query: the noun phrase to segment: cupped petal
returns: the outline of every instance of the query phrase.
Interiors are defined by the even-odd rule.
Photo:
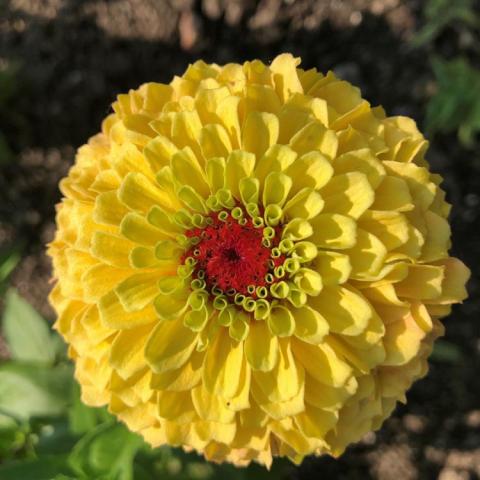
[[[311,298],[310,305],[317,310],[325,319],[328,323],[330,331],[347,335],[357,335],[363,331],[367,326],[369,320],[373,314],[372,308],[368,302],[359,291],[355,291],[352,287],[332,286],[326,286],[318,296]]]
[[[190,329],[184,326],[182,319],[167,321],[160,321],[150,335],[147,341],[144,352],[146,360],[154,372],[160,374],[164,372],[180,368],[188,361],[196,345],[198,334]]]
[[[357,230],[357,223],[350,217],[334,213],[327,213],[319,215],[311,220],[310,223],[313,229],[313,234],[309,240],[321,248],[342,249],[352,248],[356,244]]]
[[[278,340],[276,336],[271,333],[265,321],[253,321],[250,326],[249,333],[245,341],[245,354],[248,362],[253,370],[269,371],[273,369],[277,362],[278,354]]]

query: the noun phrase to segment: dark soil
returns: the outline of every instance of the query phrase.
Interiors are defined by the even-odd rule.
[[[428,49],[413,49],[408,42],[422,21],[419,11],[422,1],[407,0],[266,0],[259,2],[248,0],[0,0],[0,64],[18,64],[17,93],[6,111],[0,111],[0,129],[6,132],[17,160],[1,167],[0,176],[0,248],[17,245],[23,249],[24,257],[12,275],[12,283],[44,316],[53,317],[45,298],[49,290],[50,265],[44,253],[45,244],[52,237],[55,203],[61,198],[56,185],[73,161],[75,149],[96,132],[116,95],[147,81],[168,81],[198,58],[221,63],[257,58],[267,61],[286,50],[302,57],[304,66],[335,70],[342,77],[360,86],[365,97],[373,104],[382,104],[390,114],[412,115],[421,127],[432,81]],[[464,151],[453,136],[437,136],[433,141],[429,156],[433,169],[445,178],[444,186],[452,203],[453,253],[463,259],[473,270],[469,301],[455,309],[447,324],[446,341],[458,350],[455,361],[433,360],[428,377],[416,384],[408,394],[409,404],[400,407],[378,433],[370,434],[338,460],[327,458],[309,458],[291,472],[291,479],[436,479],[447,480],[480,478],[480,322],[480,287],[477,261],[480,256],[479,208],[480,198],[480,158],[478,150]],[[444,55],[458,54],[455,33],[448,32],[433,46]]]

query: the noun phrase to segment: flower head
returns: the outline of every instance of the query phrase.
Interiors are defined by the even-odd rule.
[[[64,196],[57,213],[57,233],[49,248],[57,281],[50,298],[59,316],[55,326],[68,342],[85,403],[103,405],[154,446],[166,443],[200,451],[209,459],[244,465],[253,460],[269,465],[274,455],[287,456],[297,462],[309,453],[338,455],[370,429],[377,429],[416,379],[424,375],[433,342],[443,331],[439,318],[449,313],[452,303],[464,300],[468,270],[459,260],[449,257],[450,231],[446,218],[449,211],[438,175],[431,174],[424,158],[427,143],[410,118],[386,116],[382,108],[372,108],[356,88],[332,75],[298,68],[299,61],[290,55],[279,55],[269,67],[258,61],[220,66],[199,61],[168,85],[149,83],[118,97],[100,132],[78,151],[76,162],[60,186]]]

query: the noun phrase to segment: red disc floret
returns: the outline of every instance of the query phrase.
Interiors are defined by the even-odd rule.
[[[199,271],[204,271],[204,278],[209,290],[216,286],[226,293],[230,291],[246,295],[251,295],[246,288],[250,285],[257,287],[266,285],[265,275],[270,271],[269,261],[271,257],[271,250],[262,244],[263,236],[262,228],[256,228],[249,219],[242,225],[230,215],[224,220],[220,220],[217,215],[210,215],[211,223],[204,228],[194,228],[185,233],[190,237],[197,237],[201,240],[186,252],[185,257],[192,257],[196,260],[194,276],[198,275]]]

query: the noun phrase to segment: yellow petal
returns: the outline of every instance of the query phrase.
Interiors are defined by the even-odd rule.
[[[215,157],[227,157],[231,151],[232,147],[229,136],[223,126],[216,123],[214,124],[210,124],[203,127],[200,133],[200,143],[204,157],[207,159]]]
[[[357,172],[352,172],[332,177],[334,178],[320,191],[325,202],[324,211],[327,212],[337,213],[350,216],[357,219],[371,206],[374,200],[374,192],[365,175]]]
[[[295,416],[295,421],[302,433],[308,437],[323,438],[336,424],[338,420],[338,413],[325,410],[308,405],[303,413],[301,413]]]
[[[427,233],[421,254],[423,262],[431,262],[448,256],[448,251],[451,245],[450,239],[451,231],[447,220],[436,214],[430,211],[426,211],[424,215],[427,228]]]
[[[194,350],[187,362],[177,369],[168,370],[153,374],[151,381],[151,388],[156,390],[177,391],[190,391],[201,382],[204,353]]]
[[[346,335],[357,335],[365,329],[371,316],[373,315],[371,306],[369,304],[361,294],[345,287],[337,286],[326,286],[318,296],[311,299],[311,303],[314,308],[319,311],[328,323],[331,331],[336,333],[340,333]]]
[[[174,201],[170,195],[161,189],[145,176],[140,173],[130,172],[125,178],[120,187],[118,195],[121,202],[131,209],[147,213],[153,205],[157,204],[171,210],[175,209],[179,204]]]
[[[220,189],[224,188],[225,184],[225,176],[226,164],[224,158],[211,158],[207,161],[206,168],[206,173],[211,192],[214,193]]]
[[[245,97],[245,109],[248,115],[251,113],[265,112],[277,115],[281,107],[281,103],[275,91],[269,86],[257,84],[250,84],[246,86]]]
[[[342,407],[346,400],[354,394],[357,388],[357,382],[355,377],[351,377],[344,386],[335,387],[327,385],[316,380],[308,374],[306,374],[305,383],[305,402],[315,407],[320,408],[336,410]]]
[[[268,113],[255,111],[251,111],[247,117],[242,132],[242,145],[243,149],[254,154],[258,160],[272,145],[273,145],[277,142],[279,131],[279,124],[278,119],[275,115]]]
[[[97,231],[93,235],[91,252],[93,256],[106,263],[112,266],[120,268],[127,268],[130,266],[129,261],[129,255],[134,246],[132,242],[124,238],[99,231]]]
[[[289,143],[290,147],[300,155],[316,150],[317,150],[328,158],[333,159],[336,154],[338,146],[338,141],[334,131],[327,129],[319,120],[313,120],[293,136]]]
[[[296,68],[300,63],[300,58],[295,58],[290,54],[283,54],[276,57],[270,66],[270,70],[274,73],[273,77],[277,93],[284,103],[293,93],[303,93],[303,88],[298,77]]]
[[[292,352],[290,339],[279,339],[279,350],[278,361],[273,370],[266,372],[255,370],[252,373],[254,382],[257,388],[261,390],[266,398],[270,402],[280,402],[288,400],[298,394],[299,390],[303,385],[304,376],[302,367],[298,365]]]
[[[298,192],[295,196],[288,201],[283,209],[285,214],[289,218],[300,218],[308,220],[316,216],[322,211],[324,204],[322,197],[316,191],[309,188],[304,188]]]
[[[130,143],[125,143],[115,151],[116,155],[113,158],[113,165],[115,170],[119,175],[120,177],[124,177],[133,172],[138,172],[148,177],[152,177],[152,172],[149,164],[145,158],[135,146]],[[145,141],[150,141],[150,138],[146,138]]]
[[[292,340],[292,347],[295,357],[299,360],[309,374],[318,381],[327,385],[335,387],[340,387],[344,385],[352,375],[352,369],[348,364],[341,360],[334,350],[326,342],[318,345],[313,345],[297,340]]]
[[[439,299],[436,299],[434,303],[436,302],[445,304],[462,302],[467,296],[466,284],[471,274],[470,270],[457,258],[452,257],[438,262],[438,265],[444,268],[444,278],[442,284],[442,293]]]
[[[222,100],[217,107],[217,114],[222,123],[229,135],[233,148],[240,148],[240,126],[238,109],[239,109],[240,98],[235,96],[229,96]]]
[[[420,265],[409,265],[409,272],[407,277],[402,281],[396,284],[395,285],[395,290],[400,297],[405,297],[409,298],[431,300],[439,297],[442,292],[442,284],[444,277],[444,266]]]
[[[159,417],[163,418],[182,424],[190,423],[198,418],[193,405],[190,392],[186,391],[184,392],[170,392],[162,391],[158,393],[157,401],[158,413]]]
[[[215,88],[201,89],[196,92],[195,104],[203,124],[216,123],[220,117],[216,113],[220,104],[227,98],[231,98],[229,90],[227,87],[221,86],[223,87]]]
[[[425,332],[419,327],[410,313],[400,319],[387,325],[385,335],[383,341],[387,355],[384,361],[384,365],[403,365],[412,359],[418,353],[422,339],[425,337]]]
[[[189,359],[196,345],[198,334],[183,325],[182,319],[175,319],[177,320],[165,321],[160,321],[149,337],[145,347],[145,358],[155,373],[161,373],[182,367]]]
[[[278,355],[278,340],[276,336],[271,333],[265,321],[252,321],[250,327],[248,336],[245,342],[245,355],[252,369],[256,370],[269,371],[273,369],[277,361]]]
[[[425,210],[430,206],[434,199],[436,187],[434,183],[430,181],[430,175],[427,169],[411,163],[403,163],[391,161],[384,161],[383,163],[388,173],[392,174],[401,178],[406,181],[407,184],[414,201],[413,203],[418,206],[423,210]]]
[[[198,140],[202,126],[198,113],[195,111],[184,111],[177,113],[173,113],[172,120],[171,137],[175,145],[180,148],[189,146],[198,156],[201,152],[198,144]]]
[[[365,213],[359,221],[359,227],[375,235],[383,244],[388,250],[392,250],[406,243],[409,237],[409,225],[406,218],[402,213],[396,212],[371,210]]]
[[[224,423],[230,423],[234,420],[235,412],[227,407],[227,401],[217,395],[212,395],[204,386],[200,385],[192,390],[191,397],[196,411],[202,420]]]
[[[81,281],[84,290],[85,300],[90,301],[95,301],[112,290],[121,282],[126,278],[130,276],[133,272],[128,269],[118,269],[105,264],[97,264],[87,269],[82,276]]]
[[[116,336],[112,344],[109,359],[110,364],[122,378],[126,379],[137,373],[146,366],[144,351],[146,341],[151,332],[152,328],[150,325],[147,325],[131,329],[120,331]]]
[[[313,151],[304,154],[286,169],[285,173],[295,180],[292,189],[292,194],[296,193],[303,188],[308,187],[316,190],[321,188],[327,184],[333,175],[333,167],[326,157],[317,151]]]
[[[94,221],[98,223],[117,225],[121,222],[123,217],[130,211],[118,200],[117,191],[113,190],[101,194],[96,197],[95,206],[93,217]]]
[[[386,174],[381,162],[373,156],[370,149],[362,149],[348,152],[336,158],[334,164],[335,173],[337,174],[352,172],[356,171],[365,174],[371,186],[375,189],[379,186]],[[381,208],[385,210],[387,208]]]
[[[132,312],[140,310],[153,303],[153,299],[158,295],[159,291],[157,282],[160,277],[161,273],[156,271],[151,273],[140,273],[131,276],[119,284],[115,289],[115,291],[122,305],[127,312]]]
[[[267,321],[268,326],[272,334],[279,337],[286,337],[292,335],[295,330],[295,319],[290,310],[280,305],[276,305],[271,308]]]
[[[141,215],[134,213],[130,213],[125,215],[120,225],[120,233],[130,240],[141,245],[154,245],[158,242],[167,238],[161,231],[151,224]]]
[[[149,223],[154,226],[161,230],[164,234],[172,237],[179,233],[183,233],[184,229],[178,225],[175,221],[173,216],[165,210],[155,204],[150,210],[146,218]]]
[[[153,171],[156,172],[165,166],[170,164],[170,159],[179,149],[166,137],[162,135],[156,135],[144,148],[143,152],[150,164]]]
[[[220,328],[213,342],[209,347],[206,353],[203,372],[203,384],[208,391],[214,394],[220,394],[226,399],[234,397],[238,391],[239,387],[239,379],[238,372],[240,371],[243,354],[243,342],[237,342],[231,339],[228,334],[228,330],[224,328]]]
[[[171,167],[172,173],[179,186],[188,185],[195,189],[197,191],[204,197],[208,196],[209,189],[204,172],[192,150],[188,148],[179,151],[171,157]]]
[[[263,192],[263,202],[264,206],[271,204],[275,204],[282,207],[288,196],[293,183],[290,177],[280,172],[272,172],[266,177]]]
[[[187,298],[187,293],[182,291],[171,294],[160,294],[155,298],[154,303],[155,310],[160,318],[166,321],[169,321],[177,318],[184,314],[188,307]]]
[[[358,279],[367,279],[376,275],[380,270],[386,257],[387,251],[385,247],[380,241],[379,239],[372,234],[361,229],[357,229],[357,241],[354,247],[344,252],[349,255],[349,257],[352,268],[351,277]]]
[[[313,262],[314,268],[320,275],[324,285],[332,285],[343,284],[349,279],[352,268],[348,255],[331,251],[319,251],[317,256]]]
[[[115,292],[110,292],[101,298],[98,304],[98,308],[100,313],[100,317],[103,324],[108,327],[115,329],[128,329],[147,324],[148,324],[159,319],[155,311],[155,310],[151,304],[140,310],[133,312],[127,312],[123,307],[118,297]]]
[[[268,398],[259,386],[259,384],[254,382],[252,385],[252,393],[253,397],[259,404],[262,410],[267,413],[270,418],[277,420],[281,420],[292,416],[304,411],[305,407],[304,400],[304,371],[301,367],[299,370],[300,387],[297,393],[292,397],[286,400],[280,401],[269,401]]]
[[[262,157],[257,157],[257,161],[254,174],[259,180],[262,184],[267,175],[272,172],[281,172],[286,170],[294,162],[297,157],[297,153],[285,145],[274,144],[268,149]]]
[[[357,227],[356,222],[351,218],[344,215],[328,213],[329,214],[321,214],[311,220],[310,222],[313,229],[313,234],[310,241],[322,248],[345,249],[353,247],[356,243]]]
[[[407,183],[403,179],[390,175],[386,175],[382,180],[375,192],[375,200],[371,207],[377,210],[396,211],[403,212],[412,210],[414,207],[413,202]]]
[[[304,307],[296,308],[291,310],[295,320],[295,336],[304,341],[316,345],[322,342],[323,338],[329,333],[329,326],[326,320],[319,312],[308,306],[302,306]]]
[[[239,184],[240,180],[251,175],[253,171],[255,163],[255,158],[251,153],[240,151],[242,150],[236,150],[229,155],[226,164],[226,185],[237,199],[240,199],[239,188]]]

